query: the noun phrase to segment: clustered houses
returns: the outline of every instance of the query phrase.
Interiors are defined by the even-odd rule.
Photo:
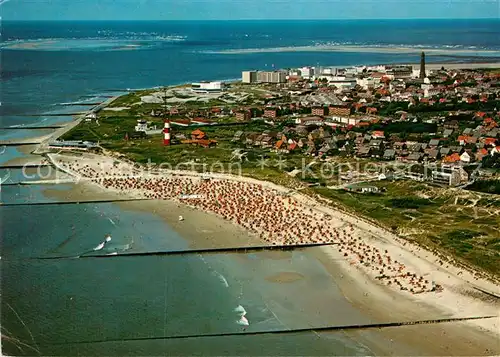
[[[246,105],[226,107],[215,107],[202,110],[171,108],[169,115],[185,117],[171,120],[173,125],[205,125],[216,121],[222,117],[233,116],[238,121],[247,121],[263,117],[271,129],[262,132],[238,131],[232,139],[233,143],[248,147],[258,147],[281,153],[294,153],[322,157],[336,155],[413,163],[430,163],[443,164],[452,167],[481,161],[500,152],[500,75],[492,71],[470,70],[442,70],[420,72],[404,66],[375,66],[340,69],[307,67],[289,70],[285,80],[281,77],[279,81],[260,81],[250,72],[243,73],[246,81],[262,88],[267,94],[262,101]]]
[[[348,154],[364,157],[407,162],[440,162],[449,164],[477,162],[487,155],[492,155],[499,151],[499,128],[500,116],[498,109],[500,94],[500,73],[475,70],[446,70],[428,71],[423,75],[409,67],[376,66],[372,67],[358,67],[343,69],[306,67],[288,72],[288,82],[275,88],[282,96],[277,96],[268,102],[266,107],[260,108],[265,118],[275,121],[293,118],[297,128],[289,128],[299,140],[287,137],[286,143],[292,144],[297,140],[297,148],[309,154],[320,154],[319,147],[325,145],[307,140],[308,132],[300,127],[323,126],[332,132],[333,147]],[[402,132],[391,129],[387,136],[383,129],[399,122],[408,124]],[[285,142],[280,135],[274,138],[281,150]],[[355,86],[343,85],[353,79],[357,82]],[[423,123],[428,125],[422,130],[413,130]],[[251,139],[246,141],[253,145],[255,141]],[[322,150],[322,155],[330,150]]]
[[[319,156],[340,155],[383,160],[395,160],[407,163],[432,163],[458,166],[481,161],[485,156],[500,154],[500,113],[475,112],[471,113],[452,113],[425,127],[431,130],[426,132],[406,134],[401,132],[385,132],[383,128],[389,128],[395,124],[404,124],[408,130],[421,124],[386,118],[382,120],[375,118],[365,121],[346,121],[339,126],[327,125],[329,119],[319,116],[299,117],[294,120],[295,126],[286,126],[280,132],[267,131],[260,133],[238,132],[232,141],[242,143],[248,147],[257,147],[268,148],[281,153],[300,152],[306,155]]]

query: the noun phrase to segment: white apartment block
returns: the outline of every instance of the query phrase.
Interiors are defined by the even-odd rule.
[[[242,82],[245,83],[256,83],[257,81],[257,71],[243,71],[242,74]]]

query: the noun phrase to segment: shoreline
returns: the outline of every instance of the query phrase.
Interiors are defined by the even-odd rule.
[[[391,233],[362,220],[321,204],[307,196],[296,194],[290,196],[302,205],[316,211],[329,214],[334,222],[339,228],[346,224],[353,228],[355,241],[367,247],[375,247],[380,251],[388,251],[410,269],[422,276],[429,276],[445,288],[441,293],[429,292],[418,294],[411,294],[407,291],[400,291],[377,281],[372,272],[350,256],[346,258],[333,247],[321,247],[323,257],[322,262],[329,271],[333,272],[340,268],[342,272],[353,281],[365,285],[382,307],[389,296],[394,300],[396,296],[419,306],[420,311],[437,311],[444,316],[462,317],[471,316],[497,315],[499,303],[478,298],[479,292],[474,292],[473,286],[478,286],[485,290],[496,292],[498,289],[497,285],[483,279],[478,279],[469,272],[452,266],[443,267],[435,264],[440,258],[422,248],[414,246]],[[284,193],[290,190],[268,182],[242,177],[218,174],[209,174],[211,180],[224,180],[237,183],[255,184]],[[488,332],[485,336],[497,337],[500,326],[499,318],[460,324],[468,327],[473,326]],[[95,180],[87,179],[84,184],[95,185],[102,191],[122,196],[127,195],[135,197],[146,195],[139,189],[122,191],[115,189],[106,189]],[[95,155],[85,155],[78,160],[96,168],[102,168],[107,160],[119,161],[113,158]],[[373,309],[373,305],[363,302],[364,297],[352,291],[359,291],[353,284],[348,284],[343,290],[350,291],[348,299],[359,302],[366,309]],[[187,180],[200,179],[204,174],[189,172],[165,172],[160,173],[168,176],[183,177]],[[49,158],[59,167],[72,158],[49,154]],[[398,315],[417,317],[418,314],[407,307],[399,309]],[[179,205],[178,199],[168,200],[170,205]],[[76,175],[71,169],[66,168],[66,173]],[[134,176],[138,178],[146,178],[137,172]],[[375,310],[373,316],[382,316]],[[220,243],[213,240],[211,244]],[[385,295],[379,292],[386,290]]]
[[[380,46],[346,45],[342,45],[327,44],[323,45],[288,46],[273,48],[258,48],[236,49],[213,51],[206,51],[202,53],[217,54],[241,54],[264,53],[295,52],[342,52],[365,53],[377,53],[400,54],[406,54],[419,53],[423,51],[427,54],[438,55],[473,55],[478,56],[478,53],[494,55],[500,56],[500,50],[463,48],[459,49],[422,47],[394,46]]]
[[[464,356],[477,355],[491,355],[492,349],[491,335],[464,323],[414,326],[405,326],[364,331],[348,331],[344,332],[347,337],[364,345],[377,355],[426,355],[431,356],[460,355]],[[419,304],[405,296],[398,295],[351,266],[343,264],[338,258],[331,255],[328,249],[321,248],[307,253],[317,259],[334,281],[345,300],[365,316],[376,321],[386,321],[388,317],[394,320],[416,320],[435,317],[440,311],[432,307]],[[228,229],[245,233],[240,227],[213,214],[193,209],[183,204],[165,200],[160,201],[151,201],[119,203],[120,208],[129,211],[150,213],[161,218],[186,239],[192,248],[208,248],[218,246],[234,246],[238,244],[256,245],[260,243],[255,237],[248,236],[248,241],[239,234],[227,234],[221,238],[218,234],[213,240],[208,237],[212,232],[202,231],[221,225],[220,231],[227,233]],[[43,194],[57,198],[86,199],[105,196],[111,199],[123,196],[118,193],[103,189],[96,185],[84,182],[68,190],[45,190]],[[262,277],[267,281],[280,284],[291,284],[304,278],[292,272],[284,272],[280,274]],[[274,252],[265,256],[272,259],[291,259],[288,252]],[[194,230],[186,224],[195,221],[202,228]],[[422,339],[436,336],[436,340],[426,344],[421,343]],[[176,218],[180,212],[185,216],[185,222],[178,222]],[[457,340],[457,336],[468,336],[469,340],[465,339]],[[329,332],[319,333],[328,339]],[[170,211],[168,207],[174,207],[177,211]],[[443,314],[438,316],[446,317],[449,315]],[[484,346],[484,352],[478,353]]]

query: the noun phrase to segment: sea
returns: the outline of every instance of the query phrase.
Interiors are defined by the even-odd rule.
[[[342,332],[324,334],[308,333],[202,337],[207,334],[242,332],[235,308],[242,306],[250,323],[249,332],[367,323],[374,322],[345,299],[335,281],[313,254],[304,251],[291,253],[284,259],[276,259],[268,254],[189,256],[162,257],[158,256],[96,260],[89,259],[35,260],[30,258],[57,255],[74,257],[91,250],[109,233],[113,238],[111,251],[150,251],[188,248],[188,242],[154,213],[134,212],[112,203],[69,205],[29,205],[38,202],[55,202],[54,198],[44,195],[44,189],[69,190],[70,186],[18,186],[2,185],[0,197],[2,203],[25,203],[21,206],[0,206],[1,232],[1,326],[3,354],[11,355],[233,355],[273,356],[282,355],[372,355],[369,347]],[[500,20],[260,21],[18,22],[3,19],[1,31],[1,70],[0,141],[33,136],[34,131],[11,128],[26,126],[50,126],[71,120],[71,113],[88,109],[86,105],[129,90],[204,80],[227,80],[239,78],[242,70],[318,66],[346,66],[368,64],[418,63],[420,48],[430,48],[437,51],[427,55],[427,62],[500,61]],[[283,284],[270,283],[265,277],[278,272],[293,272],[305,277],[298,282]],[[22,147],[0,146],[0,164],[28,155]],[[10,184],[26,179],[18,169],[0,169],[0,175]],[[345,51],[317,51],[324,46],[353,46]],[[356,49],[370,46],[381,49],[367,53]],[[194,337],[180,339],[170,338],[181,335]],[[389,49],[403,49],[395,53]]]

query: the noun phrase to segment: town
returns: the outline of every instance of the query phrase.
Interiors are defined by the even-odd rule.
[[[428,181],[432,183],[458,186],[473,182],[472,174],[492,175],[491,171],[477,170],[480,162],[482,169],[500,167],[500,115],[498,111],[500,86],[500,72],[493,70],[446,70],[445,67],[426,71],[425,56],[422,52],[420,67],[416,69],[411,66],[366,66],[346,68],[313,67],[285,70],[259,71],[243,71],[241,83],[203,82],[144,93],[133,93],[120,98],[96,115],[91,113],[85,120],[99,125],[120,120],[120,134],[113,137],[120,140],[131,140],[164,135],[163,121],[167,119],[172,143],[199,145],[205,147],[215,147],[219,141],[210,139],[200,130],[193,134],[189,128],[194,126],[217,127],[215,134],[220,137],[221,127],[235,129],[223,131],[230,137],[232,146],[247,149],[257,148],[281,154],[300,154],[320,160],[327,160],[333,157],[353,158],[411,164],[411,169],[400,174],[407,178]],[[107,137],[97,137],[103,142]],[[84,138],[93,141],[95,137]]]

